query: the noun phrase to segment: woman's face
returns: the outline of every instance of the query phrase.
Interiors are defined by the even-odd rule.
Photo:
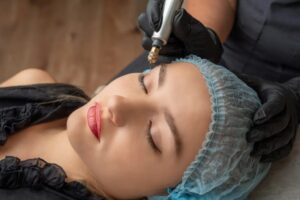
[[[175,63],[156,67],[144,77],[145,91],[139,83],[139,73],[134,73],[123,76],[115,80],[108,85],[96,96],[84,106],[76,110],[69,116],[67,124],[68,137],[72,146],[90,170],[102,191],[106,194],[116,198],[135,198],[162,193],[167,188],[179,183],[184,171],[194,158],[201,146],[210,123],[211,109],[209,94],[203,77],[194,65],[187,63]],[[87,111],[96,102],[101,104],[101,133],[99,140],[92,134],[87,122]]]

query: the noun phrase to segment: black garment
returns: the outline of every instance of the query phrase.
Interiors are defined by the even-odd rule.
[[[232,70],[250,75],[254,75],[269,80],[283,82],[289,79],[300,75],[300,0],[238,0],[235,24],[228,39],[223,46],[224,51],[221,63]]]
[[[80,89],[74,86],[66,84],[55,83],[53,84],[38,84],[0,88],[0,145],[4,144],[10,135],[31,125],[47,122],[66,117],[76,109],[88,102],[90,98]],[[24,160],[20,161],[18,157],[8,156],[4,159],[0,160],[0,199],[11,200],[103,200],[104,198],[93,193],[79,181],[65,182],[66,175],[63,169],[59,166],[55,164],[51,164],[40,158]]]

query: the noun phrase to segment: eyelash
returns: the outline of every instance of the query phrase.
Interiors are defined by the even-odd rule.
[[[147,139],[152,148],[157,152],[161,153],[160,149],[157,147],[154,141],[151,133],[152,122],[150,119],[147,131]],[[147,73],[141,73],[138,78],[140,85],[146,94],[148,94],[148,91],[144,83],[145,74]]]
[[[147,88],[146,87],[144,83],[145,73],[143,73],[139,74],[139,77],[138,77],[140,85],[143,89],[146,94],[148,94]]]
[[[156,151],[155,152],[161,153],[160,149],[158,148],[154,142],[153,138],[151,134],[151,133],[150,129],[151,131],[152,122],[150,119],[149,123],[148,128],[149,126],[147,133],[147,139],[152,148]]]

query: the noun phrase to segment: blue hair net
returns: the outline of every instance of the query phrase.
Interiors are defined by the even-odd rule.
[[[148,198],[152,200],[164,200],[168,199],[177,200],[229,200],[246,199],[248,195],[263,178],[269,170],[271,165],[259,162],[259,158],[251,157],[250,153],[254,144],[247,143],[246,138],[246,134],[250,129],[252,125],[252,119],[255,112],[260,105],[260,101],[254,90],[249,87],[232,73],[223,67],[206,60],[193,55],[191,55],[185,58],[176,60],[176,62],[185,62],[194,64],[200,71],[206,81],[210,95],[212,106],[212,119],[205,140],[194,161],[188,167],[184,173],[180,183],[175,188],[168,188],[168,195],[164,196],[153,196]]]

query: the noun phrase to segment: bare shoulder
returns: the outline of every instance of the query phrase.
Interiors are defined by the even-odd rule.
[[[4,87],[21,85],[25,85],[41,83],[53,83],[57,82],[54,78],[54,77],[50,75],[47,71],[37,68],[27,68],[17,73],[7,80],[1,83],[0,82],[0,87]]]

